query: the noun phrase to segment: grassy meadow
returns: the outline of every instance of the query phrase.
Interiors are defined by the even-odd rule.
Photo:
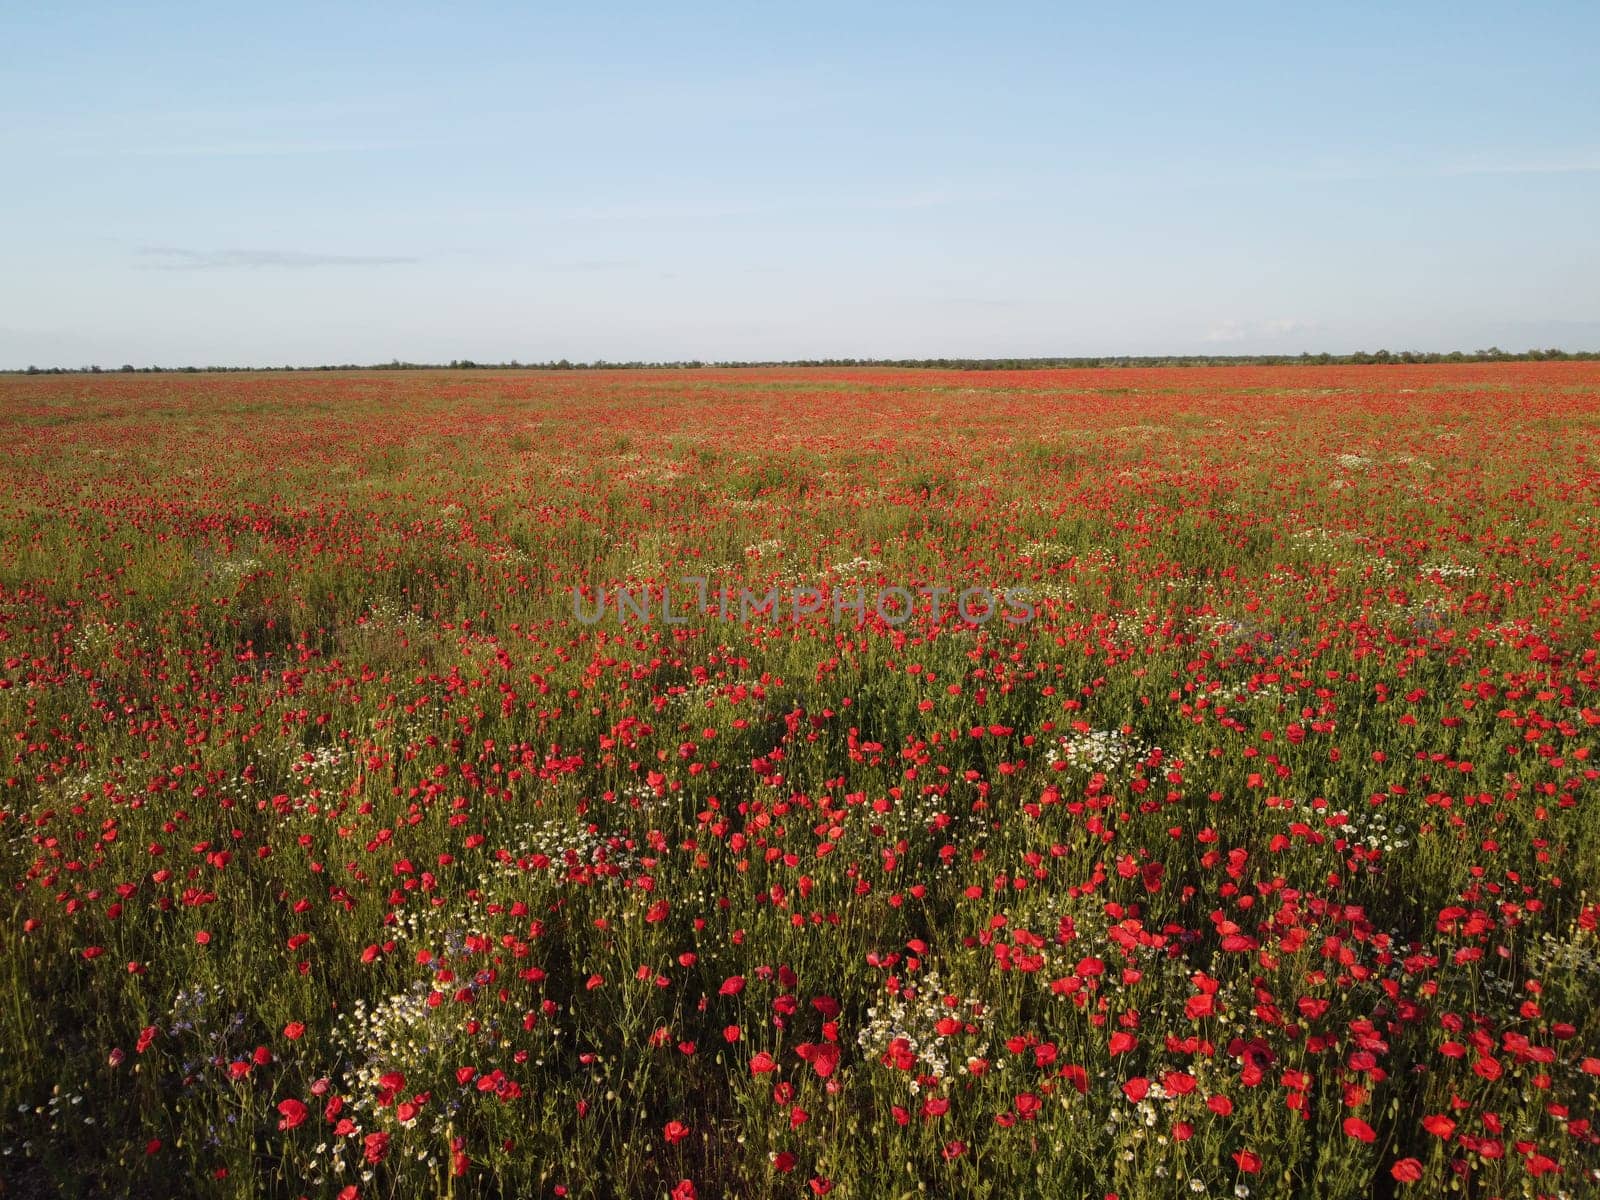
[[[955,372],[816,369],[0,376],[0,1196],[650,1197],[1595,1197],[1600,1188],[1600,363]],[[683,621],[577,617],[601,592],[683,601],[688,576],[711,581]],[[722,590],[821,596],[817,611],[718,612]],[[970,588],[1026,603],[1032,619],[966,619],[953,597]],[[889,621],[871,602],[888,587],[916,597],[910,619]]]

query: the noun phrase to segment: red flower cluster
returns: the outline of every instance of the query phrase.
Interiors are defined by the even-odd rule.
[[[85,1179],[142,1195],[181,1175],[262,1194],[395,1195],[581,1195],[1070,1195],[1287,1194],[1315,1174],[1320,1194],[1587,1195],[1595,1190],[1600,1029],[1600,635],[1600,368],[1583,362],[1468,365],[993,372],[829,370],[67,376],[0,380],[0,726],[0,863],[13,913],[0,952],[21,1002],[0,1019],[12,1089],[0,1158],[23,1181]],[[972,621],[957,600],[978,587],[1031,609],[1026,622]],[[650,613],[574,621],[572,596],[648,596]],[[849,604],[856,591],[907,590],[903,622]]]

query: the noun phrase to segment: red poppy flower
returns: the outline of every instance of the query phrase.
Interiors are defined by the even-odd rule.
[[[1398,1182],[1414,1182],[1420,1179],[1423,1173],[1423,1167],[1419,1160],[1407,1157],[1399,1160],[1392,1165],[1391,1174]]]
[[[841,1053],[839,1046],[829,1043],[812,1044],[808,1043],[796,1047],[796,1052],[804,1061],[808,1061],[819,1077],[828,1078],[836,1071]]]
[[[1429,1132],[1441,1138],[1448,1138],[1455,1132],[1457,1125],[1453,1119],[1443,1114],[1431,1114],[1423,1118],[1423,1127]]]
[[[1352,1116],[1345,1119],[1342,1125],[1343,1131],[1347,1136],[1358,1140],[1364,1143],[1372,1143],[1376,1138],[1376,1134],[1369,1124],[1359,1117]]]

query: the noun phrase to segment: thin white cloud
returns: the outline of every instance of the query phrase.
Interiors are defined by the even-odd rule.
[[[1529,157],[1510,151],[1484,151],[1442,160],[1415,162],[1403,165],[1373,162],[1338,161],[1317,163],[1294,168],[1287,173],[1289,178],[1314,182],[1353,182],[1389,179],[1438,179],[1509,175],[1555,175],[1600,173],[1600,150],[1574,150]],[[1248,174],[1251,168],[1241,167],[1237,174]],[[1268,176],[1279,174],[1277,169],[1268,169]]]
[[[443,145],[444,141],[410,139],[254,141],[246,138],[212,143],[158,143],[120,146],[108,153],[128,157],[155,158],[216,158],[281,157],[395,151]],[[68,151],[82,157],[102,157],[108,152],[99,148]]]
[[[1280,339],[1296,334],[1314,332],[1319,327],[1317,322],[1297,318],[1280,317],[1261,320],[1245,321],[1234,319],[1223,319],[1213,324],[1201,339],[1208,344],[1230,344],[1251,341],[1262,341]]]
[[[1282,336],[1302,332],[1308,332],[1313,330],[1317,327],[1315,322],[1294,318],[1276,318],[1261,322],[1261,331],[1274,335]]]
[[[1533,159],[1502,159],[1494,157],[1467,160],[1439,168],[1436,173],[1445,176],[1491,175],[1566,174],[1600,172],[1600,155],[1595,152]]]
[[[652,202],[598,204],[540,214],[550,219],[579,223],[610,224],[713,221],[796,216],[833,216],[866,213],[904,213],[942,208],[954,202],[951,194],[943,190],[927,189],[903,193],[805,196],[797,195],[778,200],[736,201],[732,203]]]
[[[639,260],[623,258],[595,258],[591,259],[547,260],[539,264],[540,269],[550,272],[573,273],[593,273],[634,270],[642,265]]]
[[[109,112],[93,109],[46,112],[0,112],[0,143],[16,151],[73,159],[282,157],[411,150],[459,143],[459,137],[418,119],[398,125],[402,107],[397,99],[332,104],[291,102],[234,109],[175,110],[137,109]]]
[[[1202,340],[1212,344],[1220,344],[1236,342],[1243,340],[1249,336],[1249,331],[1239,322],[1232,320],[1225,320],[1215,324],[1207,331]]]
[[[146,262],[139,264],[143,269],[164,270],[256,269],[265,268],[303,269],[322,267],[357,267],[413,264],[419,260],[412,256],[386,255],[354,255],[275,250],[243,249],[200,250],[170,247],[143,247],[138,253]]]

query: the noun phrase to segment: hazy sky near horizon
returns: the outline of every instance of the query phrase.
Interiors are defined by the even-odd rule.
[[[1600,347],[1600,4],[1371,5],[753,4],[733,4],[13,5],[0,14],[0,367],[488,360],[973,356]]]

